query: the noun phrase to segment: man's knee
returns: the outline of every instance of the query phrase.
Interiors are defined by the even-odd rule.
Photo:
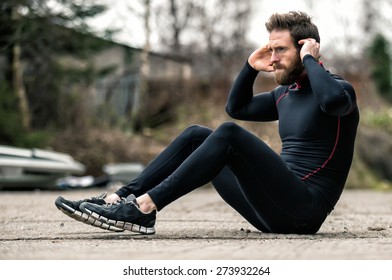
[[[226,122],[222,124],[216,129],[216,133],[225,138],[226,138],[237,135],[243,129],[239,125],[233,122]]]
[[[192,125],[188,127],[187,127],[182,134],[183,134],[183,136],[188,138],[191,139],[199,138],[204,139],[208,137],[212,132],[212,130],[206,127],[199,125]]]

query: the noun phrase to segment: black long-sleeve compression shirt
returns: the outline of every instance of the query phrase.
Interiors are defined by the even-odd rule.
[[[253,84],[259,72],[246,63],[237,78],[230,92],[225,111],[232,117],[236,119],[252,121],[279,121],[279,133],[282,140],[282,147],[281,156],[288,166],[304,183],[313,187],[319,191],[329,203],[332,209],[338,200],[344,187],[352,161],[356,133],[359,120],[359,115],[354,88],[348,82],[336,75],[330,73],[310,55],[306,55],[303,60],[307,75],[291,86],[279,86],[270,92],[253,95]]]

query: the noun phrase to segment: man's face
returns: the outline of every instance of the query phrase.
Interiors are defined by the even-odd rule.
[[[269,42],[268,46],[271,53],[271,62],[274,68],[275,78],[276,82],[281,85],[288,85],[294,83],[305,70],[301,60],[298,52],[294,44],[291,36],[289,30],[272,30],[269,37]]]

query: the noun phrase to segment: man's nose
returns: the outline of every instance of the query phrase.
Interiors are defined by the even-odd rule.
[[[272,64],[279,61],[279,58],[276,52],[274,51],[272,51],[271,54],[270,61]]]

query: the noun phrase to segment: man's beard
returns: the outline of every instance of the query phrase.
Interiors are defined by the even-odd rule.
[[[283,69],[278,66],[279,72],[275,72],[275,79],[278,84],[283,85],[289,85],[294,83],[304,71],[304,67],[301,60],[299,54],[297,57],[296,55],[296,60],[287,68],[283,68]],[[275,71],[276,70],[276,66],[274,66]]]

